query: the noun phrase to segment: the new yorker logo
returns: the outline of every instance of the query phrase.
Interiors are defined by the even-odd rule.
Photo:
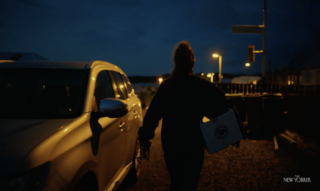
[[[283,182],[296,182],[300,183],[311,182],[311,178],[309,177],[300,177],[300,175],[295,175],[295,177],[289,177],[283,178]]]

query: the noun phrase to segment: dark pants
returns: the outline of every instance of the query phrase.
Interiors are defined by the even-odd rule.
[[[204,149],[199,149],[201,150],[193,151],[171,150],[164,150],[164,157],[166,165],[170,175],[171,180],[170,191],[196,191],[197,189],[199,179],[204,159]]]

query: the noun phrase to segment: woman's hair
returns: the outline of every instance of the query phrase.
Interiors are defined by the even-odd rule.
[[[173,58],[174,67],[173,74],[186,75],[188,75],[194,71],[192,70],[195,62],[195,56],[193,51],[189,42],[185,41],[181,41],[177,46],[174,51],[172,60]]]

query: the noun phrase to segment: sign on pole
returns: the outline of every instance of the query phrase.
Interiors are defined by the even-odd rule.
[[[264,0],[263,19],[263,25],[232,25],[232,33],[247,33],[255,34],[259,33],[263,35],[263,49],[261,50],[255,51],[254,49],[253,54],[259,53],[262,53],[262,76],[263,82],[266,74],[265,72],[266,54],[266,23],[267,25],[266,18],[266,0]],[[249,57],[248,55],[248,59],[249,61]],[[248,49],[249,51],[249,46]]]
[[[232,25],[232,33],[258,33],[260,34],[265,32],[265,27],[262,25]]]

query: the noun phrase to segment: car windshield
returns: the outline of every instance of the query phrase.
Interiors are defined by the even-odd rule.
[[[0,68],[0,119],[45,119],[72,118],[80,116],[83,111],[84,103],[88,80],[89,70],[63,69],[52,69],[8,68]]]

